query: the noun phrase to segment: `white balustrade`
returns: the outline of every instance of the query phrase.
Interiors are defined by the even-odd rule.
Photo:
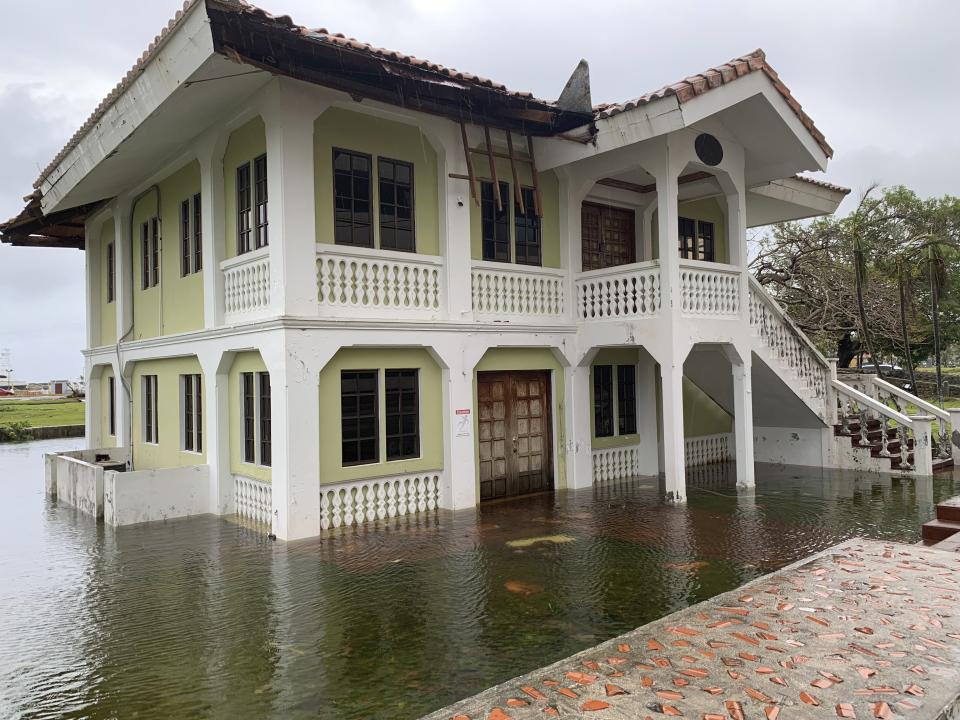
[[[471,267],[472,309],[479,316],[523,318],[534,317],[539,319],[562,318],[566,313],[564,271],[556,269],[482,261],[475,261]]]
[[[256,522],[268,525],[272,525],[272,486],[268,483],[243,476],[234,476],[235,499],[237,514],[241,517],[251,519]]]
[[[681,314],[689,316],[735,317],[740,313],[740,270],[736,267],[709,262],[686,260],[681,260],[679,269],[681,290]]]
[[[443,262],[441,257],[411,253],[329,245],[317,245],[317,262],[318,296],[321,314],[359,316],[395,317],[399,314],[435,318],[440,315],[443,298]]]
[[[813,344],[792,321],[785,312],[756,280],[750,277],[750,297],[749,320],[752,331],[759,336],[775,360],[795,375],[800,387],[796,387],[819,411],[822,418],[826,420],[828,384],[830,380],[829,365]]]
[[[580,273],[575,280],[576,316],[578,320],[612,319],[629,317],[657,315],[661,307],[660,262],[653,260]]]
[[[253,252],[245,253],[222,262],[220,266],[224,276],[224,307],[226,321],[233,322],[254,318],[266,314],[269,310],[271,297],[270,288],[270,271],[269,248],[262,248]]]
[[[592,460],[593,484],[636,477],[642,474],[640,462],[640,445],[626,446],[592,450]],[[651,468],[647,474],[653,474],[657,473],[657,468]]]
[[[731,449],[733,442],[733,433],[721,433],[702,436],[685,438],[685,463],[687,467],[694,467],[716,463],[726,462],[732,460]]]
[[[320,486],[321,528],[326,529],[350,526],[367,522],[437,509],[442,488],[442,474],[439,470],[424,473],[364,480]]]

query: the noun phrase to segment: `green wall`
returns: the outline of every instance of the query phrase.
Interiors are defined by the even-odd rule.
[[[727,241],[727,223],[725,209],[715,197],[700,200],[679,203],[679,216],[714,223],[715,258],[717,262],[729,263],[729,249]],[[659,258],[659,237],[658,212],[654,210],[652,222],[652,253],[654,258]]]
[[[593,414],[594,400],[593,366],[600,365],[637,365],[639,361],[639,350],[630,348],[606,348],[599,350],[591,366],[591,376],[589,381],[590,399],[590,405],[589,409],[592,446],[593,449],[602,449],[634,445],[641,441],[641,437],[639,433],[606,437],[596,437],[595,432],[595,426]],[[643,381],[638,372],[637,385],[637,395],[641,394],[639,383]],[[637,414],[638,425],[639,427],[642,409],[638,407]]]
[[[202,374],[200,365],[196,357],[184,357],[137,362],[134,367],[131,390],[133,395],[133,449],[135,470],[165,468],[206,464],[206,416],[203,417],[204,450],[200,453],[186,452],[181,449],[180,391],[180,374]],[[158,444],[143,443],[143,400],[142,377],[146,375],[157,375],[158,413]],[[202,380],[202,394],[206,394],[206,383]]]
[[[552,170],[540,173],[538,178],[542,204],[542,219],[541,230],[543,267],[556,268],[561,267],[561,256],[559,222],[560,204],[559,197],[560,193],[558,176]],[[482,224],[481,209],[473,200],[467,182],[463,181],[466,188],[464,196],[469,203],[470,214],[471,256],[473,260],[482,260]],[[509,208],[511,237],[511,255],[515,252],[513,229],[514,203],[514,190],[510,163],[508,159],[495,158],[498,180],[510,184],[510,198],[504,198]],[[475,173],[478,177],[491,178],[487,156],[474,153],[472,157]],[[532,173],[529,163],[519,161],[516,165],[521,186],[533,187]],[[498,151],[506,153],[507,148],[494,148]],[[477,193],[481,192],[477,183]],[[519,151],[515,143],[515,152]]]
[[[96,245],[87,250],[94,254],[94,260],[99,266],[99,301],[98,305],[100,322],[99,337],[96,344],[100,346],[112,345],[116,343],[117,336],[116,331],[117,317],[116,319],[117,301],[108,302],[108,255],[107,246],[115,240],[115,219],[111,217],[103,223]],[[116,259],[116,247],[114,247],[115,257]],[[116,291],[116,282],[114,286]]]
[[[265,372],[267,369],[259,353],[254,351],[237,354],[234,358],[228,378],[230,448],[230,465],[232,473],[270,482],[273,469],[244,462],[243,457],[241,385],[240,378],[241,373],[250,372]],[[271,383],[271,394],[275,389]],[[280,392],[282,388],[276,388],[276,392]]]
[[[720,406],[694,383],[685,377],[683,381],[684,425],[684,437],[694,437],[729,432],[733,429],[732,417]]]
[[[561,451],[559,455],[559,461],[555,462],[553,449],[566,447],[566,438],[564,418],[565,398],[563,368],[551,350],[544,348],[494,348],[488,350],[475,368],[473,394],[473,407],[478,409],[477,382],[476,373],[494,371],[546,370],[551,372],[553,405],[551,409],[553,422],[551,430],[553,437],[550,457],[554,472],[554,489],[562,489],[567,487],[565,454]],[[479,499],[479,443],[478,412],[474,412],[474,447],[476,471],[476,492]]]
[[[427,351],[421,349],[365,348],[364,349],[341,349],[320,373],[319,386],[321,408],[320,429],[320,483],[327,484],[381,476],[413,473],[444,468],[444,432],[441,370]],[[386,443],[383,369],[408,369],[419,368],[420,400],[420,430],[421,458],[343,467],[341,461],[340,378],[341,371],[351,369],[380,370],[379,390],[380,458],[386,458]]]
[[[236,171],[239,166],[250,161],[266,152],[265,126],[259,115],[236,130],[230,136],[225,151],[223,161],[225,221],[225,259],[237,256]]]
[[[373,164],[373,207],[378,209],[379,195],[376,161],[377,156],[412,163],[414,167],[415,243],[418,254],[440,255],[440,239],[438,201],[438,161],[436,152],[417,127],[339,108],[330,108],[316,120],[314,130],[316,243],[334,244],[334,202],[332,157],[334,148],[354,151],[371,155]],[[379,247],[379,222],[374,222],[375,247]]]
[[[158,214],[158,197],[156,192],[150,192],[138,201],[133,210],[133,254],[134,331],[131,339],[135,340],[202,329],[204,325],[203,273],[193,273],[181,278],[180,253],[180,203],[200,191],[200,171],[198,162],[193,161],[159,183],[160,217],[160,283],[147,289],[142,288],[142,257],[141,224]],[[201,199],[202,211],[206,212],[209,206],[207,199]]]

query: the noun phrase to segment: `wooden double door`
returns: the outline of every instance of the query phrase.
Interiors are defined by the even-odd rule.
[[[550,376],[549,371],[478,372],[478,413],[480,500],[489,500],[551,490],[553,486],[552,462]]]
[[[636,262],[635,229],[635,214],[633,210],[588,202],[582,204],[581,219],[582,271],[596,270]]]

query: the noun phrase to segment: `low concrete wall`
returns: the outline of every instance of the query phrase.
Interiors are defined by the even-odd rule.
[[[205,465],[185,467],[127,472],[108,471],[104,474],[103,485],[104,522],[112,527],[212,513],[209,467]]]
[[[85,425],[64,425],[60,426],[36,427],[27,428],[26,431],[33,440],[81,437],[85,436]]]
[[[824,449],[824,430],[807,428],[754,427],[754,458],[756,462],[808,466],[823,466],[829,464],[829,458]]]
[[[98,456],[108,458],[109,462],[124,463],[129,460],[129,451],[123,448],[104,448],[63,452],[44,455],[45,478],[45,491],[48,496],[98,519],[103,517],[104,499],[104,468],[96,462]]]

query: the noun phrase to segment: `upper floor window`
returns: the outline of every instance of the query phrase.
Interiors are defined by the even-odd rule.
[[[267,157],[265,153],[251,162],[245,163],[237,168],[236,186],[237,194],[237,253],[242,254],[268,245],[267,218]]]
[[[143,375],[142,380],[142,413],[143,443],[159,444],[158,417],[158,384],[156,375]]]
[[[681,258],[715,262],[714,223],[705,221],[700,221],[690,218],[678,217],[678,249]]]
[[[107,273],[107,303],[112,303],[115,299],[115,247],[114,243],[109,243],[106,247]]]
[[[334,239],[336,244],[373,248],[374,244],[372,221],[372,201],[371,156],[346,150],[334,149],[333,156],[335,216]]]
[[[197,193],[181,202],[180,211],[181,276],[202,271],[201,212],[200,194]]]
[[[414,230],[413,165],[405,162],[378,157],[380,247],[384,249],[415,252]]]
[[[511,203],[511,185],[506,182],[499,182],[500,200],[499,208],[493,182],[481,181],[481,229],[483,260],[541,266],[542,260],[541,219],[536,210],[536,194],[534,188],[520,187],[519,192],[523,202],[522,210],[519,200]],[[511,233],[510,210],[513,205],[513,248],[511,252]]]
[[[598,365],[593,367],[594,436],[601,437],[635,434],[637,430],[636,385],[636,367],[632,365]]]
[[[202,430],[202,386],[200,373],[181,375],[181,410],[182,448],[186,451],[201,453],[203,445]]]
[[[248,372],[241,374],[241,396],[243,420],[242,425],[242,446],[244,462],[264,466],[270,466],[272,459],[271,428],[271,393],[269,372]]]
[[[481,182],[481,223],[483,259],[489,261],[510,262],[509,202],[510,194],[510,185],[504,181],[499,183],[501,206],[498,208],[493,182]]]
[[[159,284],[160,276],[159,260],[160,254],[159,245],[160,241],[159,232],[159,221],[156,216],[141,224],[141,286],[143,290]]]

